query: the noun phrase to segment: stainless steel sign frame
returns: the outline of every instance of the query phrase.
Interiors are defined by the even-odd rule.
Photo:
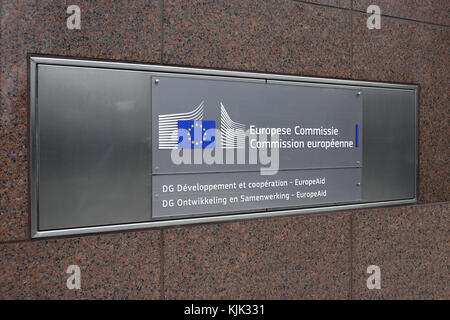
[[[234,220],[313,213],[349,209],[415,203],[417,199],[417,131],[418,86],[407,85],[216,70],[32,56],[30,60],[30,141],[31,237],[42,237]],[[285,116],[295,113],[297,107],[307,111],[300,119],[311,126],[325,124],[340,127],[340,136],[357,144],[351,152],[318,150],[300,153],[296,149],[280,150],[280,174],[261,179],[258,166],[238,164],[231,166],[209,165],[177,166],[170,162],[171,149],[183,139],[198,145],[205,141],[206,126],[200,134],[203,139],[190,141],[190,126],[215,125],[226,131],[231,127],[283,127],[282,137],[292,144],[296,135],[292,132],[297,120]],[[228,185],[235,184],[234,190],[210,190],[208,199],[202,208],[195,203],[199,190],[218,181]],[[322,200],[319,188],[301,189],[309,192],[299,193],[293,185],[298,181],[327,181],[328,197]],[[243,195],[243,205],[220,204],[220,194]],[[218,136],[214,143],[226,148],[239,148],[239,140]],[[237,192],[237,184],[249,182],[267,192],[251,189]],[[186,128],[187,136],[172,136],[170,131],[177,126],[180,132]],[[283,100],[275,111],[271,110],[275,98]],[[184,205],[163,206],[172,202],[174,196]],[[280,196],[272,194],[279,189],[285,190]],[[265,114],[257,115],[255,110],[264,110]],[[305,198],[307,193],[318,197]]]

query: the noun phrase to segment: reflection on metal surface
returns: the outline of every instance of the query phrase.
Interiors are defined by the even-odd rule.
[[[132,71],[107,70],[41,65],[38,68],[38,135],[39,191],[38,195],[39,207],[39,230],[46,230],[111,224],[148,221],[150,214],[148,165],[150,155],[148,147],[149,135],[149,95],[150,78],[149,74]]]

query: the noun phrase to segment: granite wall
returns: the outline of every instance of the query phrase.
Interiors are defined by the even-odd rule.
[[[169,299],[178,298],[369,299],[450,298],[449,250],[450,246],[449,174],[449,50],[450,2],[446,0],[327,0],[305,1],[279,0],[122,0],[118,1],[2,0],[0,15],[0,299],[35,298],[130,298]],[[116,233],[34,240],[30,238],[28,109],[28,55],[33,53],[63,56],[223,69],[416,84],[420,85],[419,130],[419,203],[414,205],[328,213],[324,214],[198,225]],[[380,5],[383,14],[381,30],[367,30],[365,9],[371,4]],[[65,269],[71,264],[80,265],[82,274],[82,290],[67,290]],[[373,264],[380,266],[382,275],[382,290],[369,290],[366,286],[366,267]],[[68,30],[66,8],[72,4],[79,5],[82,15],[81,30]]]

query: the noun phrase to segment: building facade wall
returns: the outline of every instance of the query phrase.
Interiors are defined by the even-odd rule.
[[[0,298],[103,298],[170,299],[177,298],[320,299],[430,298],[446,299],[450,298],[449,247],[450,240],[449,189],[449,43],[450,9],[448,0],[421,1],[405,0],[328,0],[306,1],[278,0],[178,0],[62,1],[2,0],[0,4],[0,94],[1,104],[0,127]],[[36,240],[30,238],[29,159],[29,81],[28,58],[30,54],[45,54],[58,56],[195,67],[414,84],[419,85],[419,146],[418,203],[413,205],[264,219]],[[82,290],[67,290],[65,269],[72,264],[80,265],[82,275]],[[372,264],[380,266],[382,274],[382,290],[368,290],[366,268]],[[382,11],[381,30],[368,30],[366,8],[371,4],[379,5]],[[67,6],[75,4],[81,8],[81,30],[67,30]]]

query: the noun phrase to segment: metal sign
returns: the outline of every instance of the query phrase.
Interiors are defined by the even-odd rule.
[[[164,217],[268,209],[284,207],[297,207],[331,203],[346,203],[361,201],[362,133],[362,98],[358,90],[329,87],[255,81],[220,79],[201,79],[181,77],[157,77],[152,83],[152,184],[153,188],[152,217]],[[265,181],[267,185],[263,188],[251,187]],[[199,190],[195,188],[199,183],[210,188]],[[322,181],[314,184],[300,183],[296,181]],[[232,185],[224,190],[223,186]]]
[[[30,60],[31,233],[33,237],[43,237],[208,222],[321,212],[355,208],[416,203],[417,141],[417,86],[252,73],[41,57],[32,56]]]

